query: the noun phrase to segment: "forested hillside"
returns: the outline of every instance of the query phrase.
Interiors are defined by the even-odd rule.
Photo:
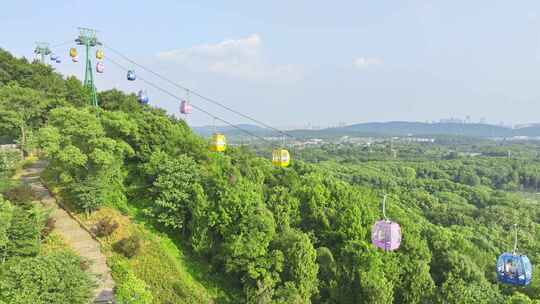
[[[536,125],[518,128],[478,123],[432,123],[391,121],[389,122],[379,122],[355,124],[342,127],[335,127],[320,129],[301,129],[289,130],[288,133],[293,135],[298,138],[320,138],[333,139],[345,136],[360,137],[403,136],[412,136],[447,137],[452,136],[486,138],[499,138],[520,137],[524,136],[533,137],[540,137],[540,127]],[[257,135],[271,137],[276,135],[269,129],[247,124],[242,124],[237,125]],[[217,128],[218,131],[234,138],[246,138],[245,134],[237,129],[227,126]],[[195,133],[205,136],[211,135],[215,128],[214,126],[194,127]]]
[[[113,90],[99,93],[100,109],[87,106],[88,92],[75,77],[65,79],[47,66],[14,58],[8,52],[0,51],[0,133],[7,142],[18,141],[27,153],[36,152],[49,162],[45,178],[72,209],[90,222],[97,217],[98,234],[110,247],[110,263],[118,286],[117,295],[121,303],[501,303],[540,303],[540,282],[535,277],[528,287],[511,287],[496,282],[495,264],[498,254],[512,249],[512,225],[519,224],[519,250],[527,254],[535,266],[540,257],[540,207],[534,193],[540,180],[540,162],[536,156],[524,153],[522,157],[510,159],[496,155],[472,159],[456,157],[432,160],[419,154],[416,160],[347,159],[330,151],[313,158],[317,163],[295,159],[289,168],[275,168],[267,158],[258,156],[247,147],[229,147],[225,153],[208,152],[206,139],[195,135],[183,121],[153,107],[139,104],[135,95]],[[0,262],[0,303],[73,303],[66,300],[32,301],[15,297],[23,291],[12,274],[21,257],[8,255],[11,242],[0,225],[0,252],[5,257]],[[394,252],[385,252],[371,245],[371,226],[382,217],[380,205],[383,194],[388,194],[388,216],[401,224],[403,237],[400,249]],[[174,263],[181,257],[198,266],[190,268],[195,282],[171,275],[170,269],[159,268],[159,263]],[[163,236],[176,243],[184,256],[168,255],[160,260],[155,248],[171,249],[155,235]],[[0,199],[0,222],[5,211],[11,209]],[[130,236],[121,230],[138,224]],[[55,267],[54,262],[38,260],[46,267]],[[66,263],[74,257],[55,257]],[[73,282],[85,281],[84,277],[76,276]]]

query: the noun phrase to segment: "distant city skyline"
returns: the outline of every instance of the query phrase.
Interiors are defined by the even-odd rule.
[[[56,1],[52,6],[36,0],[4,2],[0,26],[4,29],[0,46],[19,56],[31,57],[35,41],[47,41],[52,45],[72,41],[77,35],[77,25],[98,28],[101,41],[141,63],[181,84],[273,126],[319,125],[326,126],[345,121],[349,124],[374,121],[430,121],[448,117],[458,117],[478,122],[484,116],[493,124],[503,122],[508,125],[537,122],[540,111],[540,2],[527,0],[518,2],[502,1],[363,1],[343,0],[337,6],[334,2],[292,1],[277,0],[269,2],[237,1],[218,2],[205,0],[145,2],[119,1]],[[105,74],[96,75],[98,90],[117,88],[131,92],[147,88],[151,104],[177,114],[179,100],[165,95],[141,82],[126,82],[124,72],[106,61]],[[59,72],[82,78],[83,66],[66,61],[70,44],[55,49],[64,59],[63,64],[53,65]],[[235,124],[251,122],[192,96],[194,104]],[[106,55],[135,70],[142,77],[152,80],[183,98],[185,93],[162,82],[106,50]],[[192,125],[212,124],[212,118],[196,110],[187,120]]]
[[[540,118],[538,122],[519,123],[521,122],[513,123],[507,123],[503,121],[490,121],[485,117],[481,117],[475,121],[471,116],[467,116],[463,118],[454,117],[437,119],[431,120],[420,121],[412,120],[394,120],[396,121],[417,122],[430,124],[441,123],[452,123],[475,124],[484,124],[496,126],[501,126],[513,128],[534,125],[540,125]],[[301,129],[316,130],[330,128],[336,128],[365,123],[381,123],[390,122],[393,120],[383,121],[375,121],[353,122],[346,122],[342,121],[325,124],[308,122],[301,124],[278,125],[274,125],[274,127],[284,130],[294,130]],[[201,127],[210,126],[210,124],[200,124],[195,127]],[[248,121],[247,125],[258,125],[255,123],[249,123]]]

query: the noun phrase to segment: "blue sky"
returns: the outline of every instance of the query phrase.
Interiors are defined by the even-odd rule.
[[[407,120],[423,121],[470,115],[474,122],[484,117],[493,123],[539,122],[540,108],[540,1],[321,1],[288,0],[260,1],[76,1],[8,1],[0,13],[0,46],[20,56],[31,56],[34,41],[49,41],[52,45],[75,39],[77,26],[88,26],[100,30],[99,36],[104,42],[136,60],[179,82],[240,111],[277,126],[323,125],[372,121]],[[152,99],[151,103],[175,113],[178,101],[163,95],[140,82],[127,83],[123,72],[106,62],[106,73],[97,77],[98,90],[116,87],[130,91],[146,88]],[[66,46],[57,50],[64,58],[64,62],[56,67],[60,72],[82,76],[83,65],[68,62]],[[236,123],[247,121],[193,98],[192,103]],[[188,120],[195,125],[209,124],[212,120],[203,114],[195,112]],[[137,69],[141,77],[153,79]],[[165,83],[156,82],[171,90]]]

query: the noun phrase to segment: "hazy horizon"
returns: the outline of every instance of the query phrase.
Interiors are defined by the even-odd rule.
[[[309,124],[323,126],[379,121],[414,121],[423,122],[453,117],[478,122],[482,119],[491,124],[503,122],[508,125],[538,122],[540,92],[537,84],[540,79],[540,55],[539,51],[540,3],[531,1],[514,2],[494,1],[432,3],[425,1],[390,2],[342,1],[339,6],[334,3],[315,4],[307,1],[275,1],[271,3],[190,1],[177,2],[170,0],[157,4],[98,0],[90,4],[80,1],[59,1],[50,6],[34,0],[6,3],[0,26],[5,29],[0,46],[18,56],[31,57],[35,41],[48,41],[53,45],[73,40],[77,35],[77,25],[97,28],[102,41],[156,71],[188,87],[269,124],[282,127]],[[178,101],[164,95],[140,82],[127,83],[124,72],[105,62],[107,72],[96,77],[98,89],[118,88],[133,92],[141,88],[147,89],[153,105],[177,112]],[[83,65],[71,63],[67,58],[68,44],[57,50],[63,57],[63,64],[54,66],[60,72],[82,78]],[[252,123],[193,97],[193,103],[233,123]],[[187,120],[194,125],[208,125],[213,123],[208,116],[195,111]],[[170,90],[174,89],[136,69],[140,76],[149,79]],[[174,90],[176,95],[185,96],[182,91]],[[106,50],[107,55],[119,59]]]
[[[446,121],[450,119],[439,119],[441,120],[423,121],[404,120],[382,121],[377,121],[355,122],[348,123],[344,122],[325,125],[318,125],[307,123],[296,125],[273,125],[272,127],[284,130],[318,129],[346,127],[348,126],[366,124],[376,124],[405,123],[437,124],[476,124],[485,125],[508,128],[520,128],[533,126],[535,127],[540,126],[540,122],[521,123],[509,124],[504,124],[501,122],[497,123],[493,123],[486,121],[480,122],[482,121]],[[210,124],[190,125],[195,128],[209,128],[213,127],[222,128],[228,128],[233,126],[217,123],[214,125]],[[249,123],[243,123],[233,124],[236,126],[250,126],[264,128],[266,128],[253,122]]]

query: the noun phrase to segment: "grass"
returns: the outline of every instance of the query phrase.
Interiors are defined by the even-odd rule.
[[[40,255],[46,255],[57,252],[63,252],[67,251],[71,253],[76,255],[76,254],[65,242],[59,234],[53,231],[52,233],[51,233],[42,241],[40,249]]]
[[[123,215],[116,209],[105,207],[85,218],[85,222],[90,226],[107,217],[111,218],[119,224],[119,228],[109,236],[102,238],[104,249],[113,270],[113,277],[117,280],[123,276],[119,273],[115,273],[115,263],[127,264],[131,271],[135,274],[137,278],[145,282],[154,297],[154,303],[168,303],[172,304],[193,303],[237,303],[237,296],[230,293],[229,289],[223,288],[223,282],[213,279],[209,271],[209,267],[184,255],[184,250],[179,246],[178,242],[172,239],[166,234],[159,232],[143,223],[135,223],[127,216]],[[136,235],[142,240],[141,249],[134,257],[128,259],[117,253],[112,248],[117,241],[132,235]]]
[[[119,227],[109,236],[100,238],[103,244],[103,249],[117,286],[124,283],[126,267],[128,272],[132,273],[146,284],[147,290],[151,292],[153,297],[153,303],[177,304],[208,303],[241,303],[237,286],[232,285],[229,280],[220,275],[213,273],[211,267],[203,261],[188,254],[189,250],[183,247],[183,243],[180,238],[157,230],[149,218],[143,213],[138,205],[129,203],[121,206],[113,205],[105,206],[99,210],[89,215],[79,214],[88,227],[93,227],[99,220],[109,217],[118,223]],[[141,250],[133,257],[128,259],[113,250],[113,245],[122,239],[134,235],[138,236],[142,241]],[[45,170],[42,174],[42,178],[47,181],[47,185],[57,198],[62,200],[63,204],[71,210],[76,210],[69,201],[61,199],[61,190],[52,177],[49,171]]]

